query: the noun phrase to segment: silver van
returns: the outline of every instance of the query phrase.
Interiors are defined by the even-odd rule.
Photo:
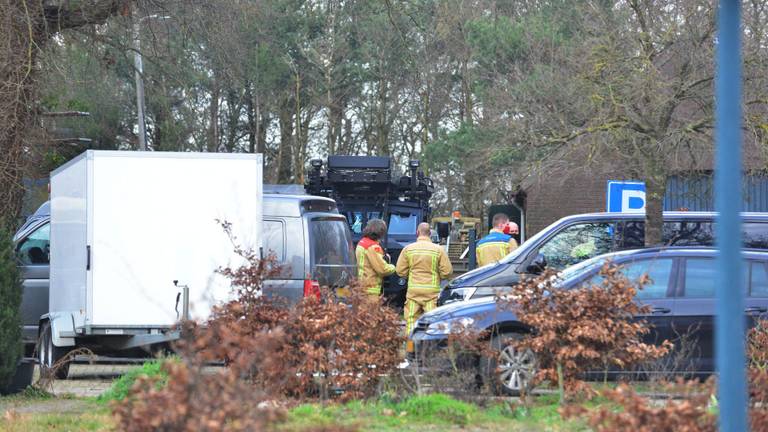
[[[320,286],[339,287],[348,285],[355,272],[356,267],[351,234],[345,217],[338,212],[335,201],[329,198],[306,195],[295,195],[265,194],[263,210],[263,242],[265,251],[274,258],[279,269],[279,275],[264,281],[264,294],[268,296],[278,296],[294,303],[304,297],[317,294]]]
[[[338,287],[347,285],[355,273],[356,266],[351,234],[345,217],[338,212],[335,201],[329,198],[306,195],[286,195],[265,193],[263,205],[263,256],[273,256],[279,270],[277,275],[265,280],[263,290],[265,295],[284,298],[290,303],[298,302],[302,297],[317,294],[320,286]],[[23,338],[27,355],[32,355],[37,340],[40,317],[49,311],[50,206],[46,201],[24,224],[14,236],[15,248],[23,281],[23,295],[21,309],[23,324]]]

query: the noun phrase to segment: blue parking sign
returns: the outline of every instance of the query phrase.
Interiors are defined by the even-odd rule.
[[[645,213],[646,195],[646,191],[644,182],[634,181],[611,181],[609,180],[607,184],[607,212],[641,213]]]

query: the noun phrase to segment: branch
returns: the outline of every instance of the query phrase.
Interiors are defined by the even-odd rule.
[[[60,0],[47,0],[44,4],[43,9],[44,17],[49,26],[57,31],[93,24],[102,24],[110,17],[119,13],[126,14],[130,7],[132,0],[89,0],[81,2],[76,2],[77,6],[73,6],[71,2]]]
[[[546,141],[547,144],[565,144],[581,136],[603,131],[619,129],[627,126],[627,121],[624,119],[614,119],[599,125],[586,127],[572,132],[570,134],[548,138]]]

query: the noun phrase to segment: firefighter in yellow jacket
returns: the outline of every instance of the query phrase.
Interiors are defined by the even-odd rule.
[[[387,229],[386,223],[382,220],[378,219],[371,219],[367,224],[363,232],[363,237],[358,243],[356,250],[356,257],[358,268],[357,277],[364,291],[372,301],[377,300],[381,294],[383,277],[393,274],[395,271],[395,266],[387,262],[384,257],[384,252],[380,244],[380,240],[385,236]]]
[[[511,235],[504,232],[504,228],[511,222],[506,214],[500,213],[493,216],[493,227],[487,236],[483,237],[480,241],[477,242],[476,251],[477,265],[482,266],[499,261],[512,251],[518,247],[516,240]],[[518,226],[514,224],[515,230]]]
[[[397,262],[396,271],[399,276],[408,278],[408,284],[404,314],[406,322],[406,334],[409,335],[414,326],[417,319],[423,314],[435,308],[440,289],[440,281],[449,277],[453,271],[450,261],[444,249],[440,246],[433,243],[430,238],[430,226],[426,223],[421,223],[417,229],[417,241],[405,247],[400,254]]]

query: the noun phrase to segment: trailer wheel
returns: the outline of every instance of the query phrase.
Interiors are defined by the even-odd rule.
[[[69,351],[61,347],[56,347],[53,343],[52,333],[50,324],[47,320],[41,327],[37,350],[37,356],[40,367],[40,373],[43,377],[52,375],[57,379],[66,379],[68,375],[70,364],[69,362],[59,362]]]

